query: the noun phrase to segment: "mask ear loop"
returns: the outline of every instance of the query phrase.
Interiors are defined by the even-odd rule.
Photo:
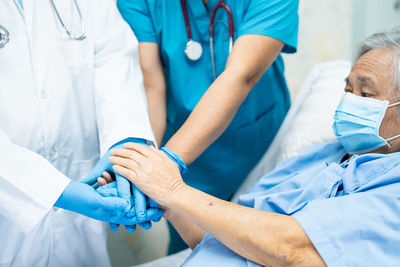
[[[398,102],[396,102],[388,105],[388,108],[391,107],[398,105],[400,105],[400,101]]]
[[[397,138],[400,137],[400,133],[399,135],[397,135],[393,137],[387,139],[384,141],[388,141],[387,142]]]
[[[397,135],[392,137],[385,140],[387,142],[395,139],[400,137],[400,134]],[[398,105],[400,105],[400,102],[395,102],[397,103],[390,104],[389,103],[388,108],[391,107]],[[390,143],[389,146],[390,148]]]

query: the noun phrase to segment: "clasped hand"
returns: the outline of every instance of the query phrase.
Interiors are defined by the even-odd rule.
[[[112,222],[110,219],[110,228],[115,231],[118,229],[119,223],[124,224],[129,233],[134,232],[138,223],[143,228],[148,230],[151,226],[151,221],[159,221],[163,215],[163,211],[158,208],[158,204],[147,197],[140,191],[135,186],[122,176],[113,172],[112,164],[109,160],[110,156],[110,150],[114,148],[122,148],[124,142],[133,141],[145,147],[145,141],[141,139],[129,138],[116,144],[109,150],[105,154],[99,161],[87,177],[82,182],[92,186],[102,198],[114,198],[116,197],[124,200],[127,204],[124,210],[115,211]],[[115,178],[115,182],[99,187],[98,178],[105,176],[111,177],[111,173]]]
[[[183,181],[181,175],[181,169],[177,162],[164,150],[158,150],[152,146],[148,147],[143,146],[133,143],[127,143],[122,148],[112,149],[111,154],[110,162],[114,164],[113,169],[115,173],[125,177],[133,183],[137,188],[162,206],[168,208],[171,196],[173,196],[175,191],[183,188],[187,185]]]
[[[144,140],[140,139],[128,138],[116,144],[107,151],[87,177],[81,183],[71,182],[65,189],[54,206],[76,212],[98,220],[110,222],[110,228],[115,231],[120,224],[124,224],[128,232],[134,232],[137,224],[146,229],[151,228],[151,221],[159,221],[164,213],[157,203],[167,207],[169,197],[173,191],[184,186],[181,176],[186,170],[185,164],[179,156],[167,148],[158,150],[153,147],[147,147]],[[100,187],[98,181],[105,183],[103,176],[109,179],[113,175],[116,180]],[[126,143],[132,141],[137,143]]]

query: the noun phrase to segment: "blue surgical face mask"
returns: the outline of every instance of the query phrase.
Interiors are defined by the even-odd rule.
[[[340,143],[349,154],[361,154],[370,152],[382,147],[386,146],[390,147],[388,141],[400,137],[399,135],[386,139],[379,136],[379,129],[386,112],[387,108],[400,104],[400,102],[394,103],[389,105],[389,101],[383,101],[371,98],[358,96],[351,93],[346,93],[339,104],[335,113],[334,118],[333,130]]]

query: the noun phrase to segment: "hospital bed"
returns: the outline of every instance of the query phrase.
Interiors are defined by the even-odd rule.
[[[319,64],[311,70],[299,91],[283,123],[274,140],[260,161],[247,177],[235,194],[231,201],[237,202],[239,196],[249,191],[255,182],[265,174],[269,172],[278,164],[283,160],[297,155],[312,145],[318,143],[333,141],[336,139],[331,128],[333,121],[334,112],[344,92],[345,83],[344,80],[350,72],[351,64],[347,61],[340,60]],[[180,266],[192,251],[188,249],[179,253],[137,266],[142,267]]]

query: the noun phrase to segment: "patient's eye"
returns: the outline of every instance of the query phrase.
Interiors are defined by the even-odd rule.
[[[370,94],[366,92],[361,92],[361,96],[364,97],[372,97],[372,94]]]

